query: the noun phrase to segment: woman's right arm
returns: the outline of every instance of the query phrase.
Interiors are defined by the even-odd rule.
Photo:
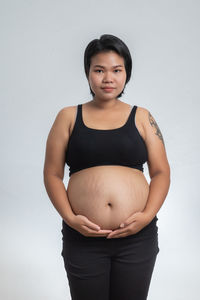
[[[71,108],[67,107],[60,110],[57,115],[55,120],[49,132],[46,144],[46,149],[44,166],[43,171],[44,184],[48,195],[52,203],[60,215],[67,224],[70,225],[75,215],[72,210],[68,199],[66,190],[65,186],[63,182],[64,175],[65,159],[65,155],[69,138],[70,118],[70,109]]]
[[[69,135],[71,108],[67,107],[60,110],[56,117],[48,136],[46,144],[46,150],[44,167],[43,171],[45,188],[52,203],[60,215],[67,224],[78,231],[84,235],[89,236],[105,236],[113,230],[101,230],[99,226],[91,221],[85,216],[79,215],[74,214],[70,205],[65,187],[63,181],[64,176],[65,156],[69,139]]]

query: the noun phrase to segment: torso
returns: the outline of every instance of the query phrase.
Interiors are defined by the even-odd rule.
[[[81,170],[72,174],[69,180],[67,188],[67,193],[70,204],[74,213],[86,216],[91,221],[101,226],[101,229],[117,229],[121,223],[133,213],[144,209],[146,204],[149,191],[149,185],[142,171],[128,167],[115,165],[102,165]],[[142,138],[145,140],[144,130],[142,126],[140,110],[139,107],[135,116],[135,124]],[[71,135],[75,123],[76,109],[76,105],[73,108],[73,114],[69,131],[69,135]],[[97,128],[99,127],[93,123],[92,125],[88,124],[87,119],[84,114],[84,122],[88,127]],[[123,111],[129,111],[125,106],[129,107],[128,104],[123,103]],[[115,125],[112,125],[111,123],[110,128],[120,127]],[[85,104],[82,105],[85,109]]]

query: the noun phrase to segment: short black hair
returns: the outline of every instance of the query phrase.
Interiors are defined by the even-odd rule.
[[[95,39],[90,42],[87,46],[84,53],[84,68],[87,79],[88,79],[89,75],[89,71],[91,63],[91,58],[95,55],[101,52],[105,52],[114,51],[122,57],[124,58],[124,62],[126,73],[126,80],[124,88],[125,88],[126,85],[129,81],[131,76],[132,66],[132,60],[131,55],[128,48],[124,42],[119,38],[113,35],[109,34],[104,34],[100,36],[100,39]],[[118,98],[121,97],[124,92],[124,89],[123,90],[118,96]],[[90,91],[93,96],[95,95],[91,89],[90,87]]]

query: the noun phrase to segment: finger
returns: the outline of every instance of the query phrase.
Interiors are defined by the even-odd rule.
[[[123,232],[123,233],[116,234],[109,237],[107,235],[107,238],[118,238],[128,236],[128,233],[127,232]]]
[[[111,233],[113,231],[111,230],[99,230],[98,233]]]
[[[100,231],[99,229],[97,233],[104,233],[102,234],[106,233],[110,233],[114,231],[110,230],[106,230],[100,229]],[[96,230],[91,229],[91,228],[86,225],[82,225],[90,232],[95,232],[96,234]]]
[[[86,226],[90,228],[91,229],[96,230],[94,231],[99,231],[100,230],[100,226],[99,226],[96,224],[88,220],[87,220],[86,224],[83,224]]]
[[[127,232],[127,228],[123,229],[119,229],[114,231],[108,235],[108,238],[112,237],[112,236],[126,232]]]
[[[106,236],[106,238],[109,233],[110,232],[103,232],[97,231],[99,232],[94,232],[95,236]]]
[[[101,231],[95,232],[97,231],[91,231],[93,232],[88,232],[89,236],[100,237],[107,237],[108,233],[109,232],[104,233],[106,232],[99,232]]]
[[[129,217],[126,219],[124,223],[126,224],[124,225],[127,225],[136,221],[138,217],[141,213],[140,211],[138,212],[137,212],[133,214]]]
[[[136,217],[135,214],[133,215],[128,218],[123,222],[121,223],[124,224],[124,227],[130,224],[135,222]]]
[[[97,233],[97,231],[92,229],[89,227],[85,225],[82,226],[86,227],[84,228],[87,229],[88,234],[89,233],[96,233],[97,235],[101,235],[104,234],[102,235],[108,234],[112,232],[112,230],[99,230]]]

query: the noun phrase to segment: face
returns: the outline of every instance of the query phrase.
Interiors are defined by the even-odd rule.
[[[124,87],[126,80],[126,72],[124,64],[124,59],[115,52],[114,51],[110,51],[105,53],[101,52],[91,58],[91,62],[88,81],[92,90],[95,94],[95,98],[102,99],[112,99],[116,98],[122,91]],[[107,87],[111,87],[113,89],[104,89]]]

